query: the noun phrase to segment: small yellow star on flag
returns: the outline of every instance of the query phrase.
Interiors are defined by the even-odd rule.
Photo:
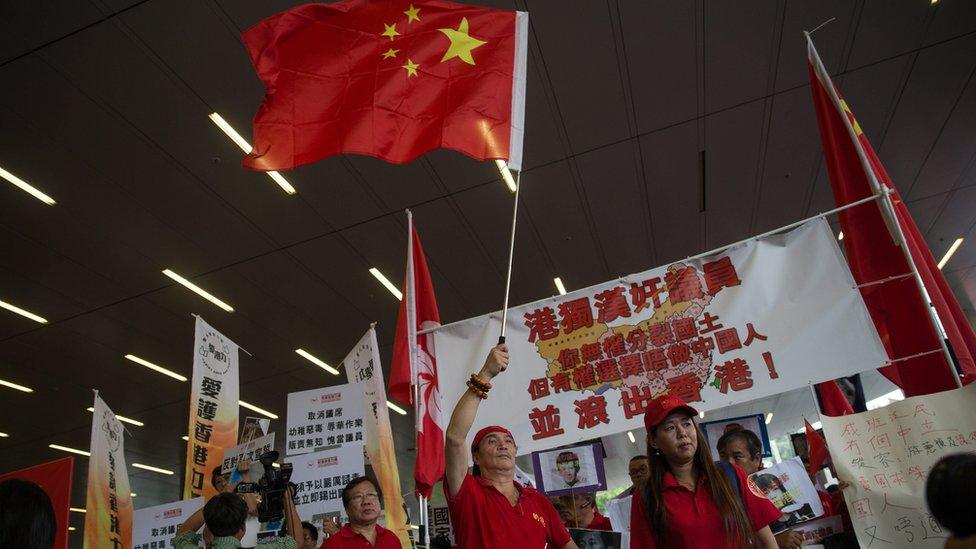
[[[401,50],[395,50],[397,49],[390,48],[390,49],[382,54],[383,59],[394,58],[396,57],[396,54]]]
[[[396,29],[396,23],[390,24],[384,24],[385,31],[380,35],[389,37],[391,41],[394,39],[394,36],[399,36],[400,34]]]
[[[420,10],[419,8],[415,8],[411,3],[409,9],[403,13],[408,17],[408,24],[413,21],[421,21],[418,15]]]
[[[417,70],[420,65],[413,63],[411,59],[408,58],[407,63],[401,66],[407,71],[408,77],[413,76],[418,76]]]
[[[487,42],[471,37],[468,33],[468,21],[463,17],[457,29],[443,28],[437,29],[446,35],[450,40],[450,45],[442,58],[441,62],[457,57],[466,63],[471,65],[475,65],[471,52],[475,49],[485,44]]]

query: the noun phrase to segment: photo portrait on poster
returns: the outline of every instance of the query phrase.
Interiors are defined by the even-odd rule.
[[[748,487],[755,495],[768,499],[782,512],[782,516],[769,526],[774,534],[787,529],[794,525],[824,515],[824,510],[818,494],[799,457],[795,457],[768,468],[756,472],[748,476]]]
[[[570,528],[569,532],[573,540],[580,549],[621,549],[622,545],[622,536],[621,532],[604,531],[585,529],[578,529]]]
[[[603,449],[599,442],[585,445],[542,451],[533,453],[533,460],[537,489],[548,496],[569,495],[581,491],[593,492],[607,488],[603,463]]]
[[[699,425],[707,440],[713,456],[718,456],[717,442],[725,433],[735,430],[742,429],[751,431],[758,436],[762,444],[762,450],[761,457],[771,457],[772,453],[764,416],[759,414],[699,423]]]

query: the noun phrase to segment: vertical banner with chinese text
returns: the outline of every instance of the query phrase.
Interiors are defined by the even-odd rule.
[[[199,315],[196,319],[193,353],[193,374],[189,406],[187,457],[183,495],[184,499],[202,496],[208,499],[217,493],[209,481],[211,471],[222,465],[223,449],[237,446],[239,398],[238,346],[206,323]]]
[[[368,330],[343,361],[349,382],[363,386],[365,410],[365,449],[384,498],[385,522],[387,528],[395,532],[403,546],[409,546],[409,528],[402,497],[394,443],[386,400],[385,384],[374,326]]]
[[[292,393],[287,396],[286,441],[286,455],[294,455],[349,445],[355,445],[361,448],[364,443],[365,425],[364,418],[365,412],[363,383],[350,383]]]
[[[642,427],[644,409],[649,399],[669,391],[706,411],[883,366],[888,358],[827,222],[818,219],[791,231],[740,244],[712,256],[682,261],[563,295],[510,309],[506,332],[512,367],[495,379],[488,400],[482,404],[471,432],[495,423],[512,429],[520,455]],[[497,338],[500,314],[491,314],[451,324],[434,332],[438,362],[453,365],[439,372],[443,408],[450,411],[466,388],[467,376],[479,366]]]
[[[131,547],[132,539],[133,507],[124,454],[123,427],[114,414],[96,392],[93,413],[88,474],[84,540],[84,549],[122,548],[127,549]]]
[[[926,505],[925,490],[929,469],[945,455],[963,452],[976,453],[976,383],[963,388],[905,399],[871,411],[839,417],[821,416],[823,430],[838,478],[852,485],[844,494],[856,535],[862,547],[943,547],[950,534],[935,521]]]

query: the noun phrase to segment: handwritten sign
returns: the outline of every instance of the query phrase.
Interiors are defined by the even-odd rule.
[[[976,383],[964,388],[918,397],[909,398],[872,411],[840,417],[822,417],[824,432],[839,479],[852,485],[844,493],[859,543],[865,547],[923,547],[942,548],[949,535],[933,518],[925,503],[925,484],[929,470],[942,456],[962,452],[976,452]]]

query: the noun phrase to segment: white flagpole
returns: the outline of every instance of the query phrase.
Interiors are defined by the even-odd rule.
[[[505,337],[508,309],[510,289],[514,250],[519,200],[521,171],[519,171],[515,181],[515,193],[510,237],[508,261],[502,312],[501,330],[498,342],[500,344],[505,343]]]
[[[926,289],[910,250],[903,230],[897,218],[891,196],[894,191],[886,185],[882,185],[878,180],[875,172],[868,159],[841,101],[823,64],[808,32],[804,32],[808,45],[809,53],[814,66],[814,70],[838,111],[848,133],[853,142],[862,167],[875,194],[882,194],[881,203],[882,214],[890,231],[894,232],[895,242],[900,248],[912,272],[919,294],[923,301],[935,336],[938,340],[947,365],[957,386],[961,388],[962,384],[950,352],[941,333],[940,324],[937,313],[930,303]]]

